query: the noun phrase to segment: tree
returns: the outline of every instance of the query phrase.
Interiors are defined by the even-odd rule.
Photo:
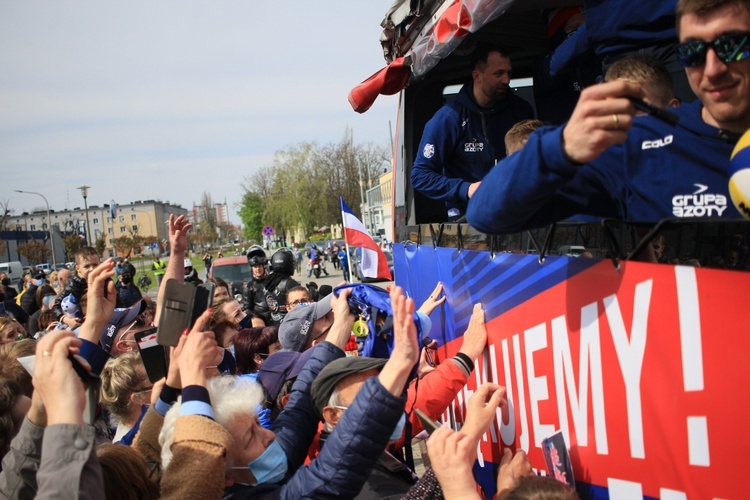
[[[41,240],[32,240],[31,241],[18,245],[17,249],[18,253],[27,259],[30,265],[34,265],[48,262],[51,255],[51,252],[47,244]]]
[[[97,252],[100,256],[103,255],[104,252],[106,248],[106,235],[104,234],[100,234],[98,238],[96,240],[94,244],[94,246]]]
[[[245,189],[242,200],[238,205],[238,214],[241,218],[244,229],[244,237],[250,240],[258,240],[262,237],[261,232],[264,225],[263,218],[264,206],[263,199],[260,194]]]
[[[115,238],[113,241],[117,256],[123,254],[125,257],[129,257],[133,247],[133,241],[131,235],[126,235]]]
[[[80,237],[76,234],[71,234],[62,238],[62,242],[64,247],[67,258],[70,261],[74,260],[74,255],[82,245],[82,241]]]

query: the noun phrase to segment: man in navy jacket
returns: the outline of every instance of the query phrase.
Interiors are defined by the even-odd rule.
[[[730,154],[741,133],[750,127],[750,3],[746,0],[730,0],[711,6],[706,0],[680,0],[677,11],[681,58],[691,87],[700,100],[678,108],[679,124],[675,127],[649,116],[632,119],[636,111],[628,97],[642,98],[644,94],[638,85],[620,81],[601,84],[585,90],[569,122],[561,128],[544,128],[532,134],[524,149],[498,165],[487,177],[472,199],[468,212],[468,222],[479,230],[492,233],[508,233],[539,226],[580,214],[619,218],[623,220],[649,222],[672,217],[740,217],[728,195],[728,170]]]
[[[476,50],[474,67],[472,74],[473,82],[464,85],[455,99],[441,108],[426,125],[423,134],[411,174],[412,187],[428,197],[445,202],[449,218],[455,219],[464,214],[468,200],[473,194],[482,179],[499,160],[505,157],[504,138],[507,131],[516,123],[522,120],[533,118],[533,110],[527,102],[514,95],[509,85],[512,69],[509,53],[504,48],[484,46]]]

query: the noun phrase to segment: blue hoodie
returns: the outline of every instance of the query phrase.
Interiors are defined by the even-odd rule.
[[[675,110],[680,118],[679,126],[671,126],[649,116],[636,117],[625,143],[610,147],[595,160],[582,166],[569,162],[563,154],[561,136],[563,128],[544,127],[532,134],[524,148],[499,164],[490,172],[472,198],[467,213],[468,222],[478,230],[489,233],[512,233],[566,219],[577,214],[611,217],[634,222],[654,222],[665,218],[684,217],[711,217],[740,218],[728,194],[728,170],[731,154],[736,140],[720,138],[720,130],[705,123],[701,118],[702,102],[696,101]]]
[[[463,86],[455,99],[442,107],[425,126],[421,141],[411,174],[411,181],[414,188],[430,198],[445,201],[448,209],[456,208],[463,215],[468,199],[469,184],[483,179],[497,161],[505,157],[504,136],[513,125],[521,120],[533,118],[533,110],[526,101],[509,91],[507,97],[491,108],[481,108],[473,98],[473,83],[468,83]]]
[[[600,56],[604,56],[632,52],[644,47],[666,44],[677,41],[675,22],[675,13],[677,0],[652,0],[648,2],[634,2],[619,0],[589,0],[584,2],[586,17],[586,23],[559,46],[552,58],[549,72],[553,76],[564,70],[570,64],[583,55],[588,55],[591,51]]]

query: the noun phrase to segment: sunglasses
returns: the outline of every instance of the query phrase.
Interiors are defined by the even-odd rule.
[[[691,40],[677,45],[677,56],[680,64],[684,67],[690,68],[699,67],[705,64],[706,55],[709,48],[713,48],[718,58],[725,63],[740,61],[747,59],[750,55],[750,33],[737,33],[733,34],[721,35],[711,42],[699,40]]]

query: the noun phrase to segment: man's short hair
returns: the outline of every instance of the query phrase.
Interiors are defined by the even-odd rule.
[[[90,246],[86,246],[78,249],[75,254],[75,261],[77,265],[80,260],[84,260],[90,257],[94,256],[99,257],[99,254],[95,248]]]
[[[506,134],[504,139],[506,151],[508,155],[522,148],[524,143],[527,141],[532,132],[533,132],[545,125],[542,121],[534,119],[526,119],[515,124]]]
[[[686,14],[703,14],[728,5],[735,5],[743,7],[750,13],[750,0],[678,0],[676,11],[676,24],[679,35],[679,29],[681,17]]]
[[[658,98],[661,103],[669,103],[674,97],[674,90],[672,78],[665,65],[660,61],[652,56],[645,54],[634,54],[620,59],[611,65],[604,76],[607,82],[618,80],[624,80],[639,83],[648,83],[652,84]]]
[[[510,51],[503,46],[496,44],[480,44],[474,51],[472,55],[472,66],[473,70],[483,70],[487,63],[490,52],[498,52],[501,56],[509,58],[511,57]]]

